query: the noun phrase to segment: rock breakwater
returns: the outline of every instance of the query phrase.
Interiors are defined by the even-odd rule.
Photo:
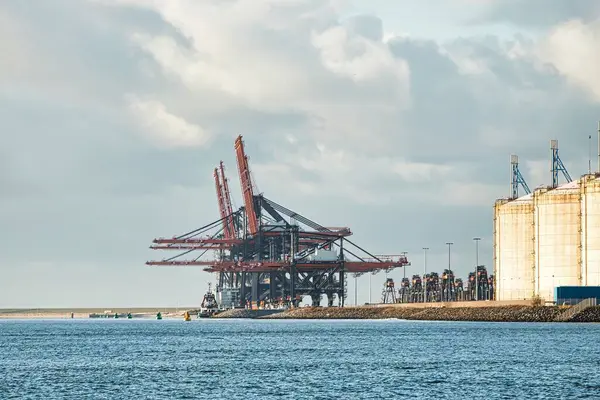
[[[595,306],[586,309],[572,317],[569,322],[600,322],[600,306]]]
[[[522,322],[553,322],[556,317],[566,310],[564,308],[547,306],[505,306],[501,307],[459,307],[415,308],[381,307],[347,307],[341,308],[333,307],[329,308],[319,307],[305,307],[288,310],[276,314],[258,317],[262,319],[386,319],[390,318],[412,320],[448,321]],[[592,307],[573,317],[571,322],[600,322],[600,307]]]
[[[285,310],[262,310],[240,309],[230,309],[218,313],[213,316],[213,318],[236,318],[240,319],[249,318],[253,319],[256,318],[260,318],[273,317],[278,314],[280,314]]]

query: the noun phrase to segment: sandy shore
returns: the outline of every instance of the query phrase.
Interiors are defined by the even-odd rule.
[[[275,310],[248,310],[240,309],[230,310],[217,314],[214,318],[288,319],[392,319],[446,321],[480,321],[503,322],[553,322],[569,307],[517,305],[496,305],[494,306],[462,307],[454,305],[450,307],[415,307],[391,305],[381,305],[350,307],[302,307],[283,311]],[[194,307],[187,308],[116,308],[112,309],[90,308],[56,309],[0,309],[0,319],[89,319],[91,314],[105,314],[111,318],[116,313],[123,316],[130,312],[134,318],[154,319],[159,311],[164,319],[182,319],[184,314],[187,309],[194,319],[197,312]],[[600,322],[600,306],[595,306],[587,309],[571,318],[569,322]]]
[[[113,315],[116,313],[120,315],[130,313],[136,318],[155,318],[157,313],[160,311],[163,318],[181,318],[187,309],[185,308],[171,308],[157,307],[155,308],[63,308],[47,309],[43,308],[31,309],[0,309],[0,319],[89,319],[90,314],[109,314]]]

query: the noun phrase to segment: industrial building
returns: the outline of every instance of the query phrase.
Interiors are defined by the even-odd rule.
[[[494,256],[495,300],[521,300],[539,297],[545,302],[555,302],[555,288],[563,286],[600,286],[600,173],[589,173],[576,180],[572,180],[558,154],[558,142],[554,139],[551,143],[552,157],[552,185],[531,191],[520,173],[517,156],[511,156],[512,176],[512,194],[510,198],[497,200],[494,207]],[[564,175],[566,183],[558,185],[559,171]],[[525,195],[519,196],[518,191],[521,186],[526,191]]]

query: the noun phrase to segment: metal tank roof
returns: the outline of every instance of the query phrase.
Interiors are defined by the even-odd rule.
[[[574,180],[574,181],[567,183],[562,184],[552,190],[568,190],[579,189],[580,185],[580,181],[578,180]]]

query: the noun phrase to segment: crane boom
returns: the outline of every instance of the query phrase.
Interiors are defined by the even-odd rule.
[[[244,144],[242,139],[242,135],[239,135],[235,142],[236,155],[241,186],[248,223],[249,233],[251,235],[255,235],[259,229],[259,224],[256,212],[256,208],[254,202],[254,197],[252,181],[248,163],[248,159],[245,153]]]
[[[231,235],[230,239],[236,239],[238,236],[236,228],[235,230],[233,211],[230,192],[228,184],[228,180],[225,174],[225,170],[223,160],[220,163],[220,169],[221,179],[223,191],[223,199],[227,216],[227,224],[229,231]]]
[[[227,223],[227,219],[228,213],[227,215],[226,207],[224,202],[222,186],[220,180],[220,179],[217,167],[214,171],[215,186],[216,190],[219,209],[220,215],[222,220],[224,236],[226,239],[230,239],[231,237],[229,230],[229,227]]]
[[[291,267],[289,261],[232,261],[188,260],[165,260],[161,261],[149,261],[145,264],[156,266],[204,266],[206,272],[218,272],[236,270],[260,272],[271,272]],[[362,273],[371,271],[374,269],[390,269],[410,265],[404,255],[393,259],[388,256],[381,256],[384,260],[366,259],[362,261],[346,261],[344,264],[347,272],[356,273]],[[297,269],[326,269],[330,268],[337,263],[336,261],[326,262],[304,262],[295,264]]]

